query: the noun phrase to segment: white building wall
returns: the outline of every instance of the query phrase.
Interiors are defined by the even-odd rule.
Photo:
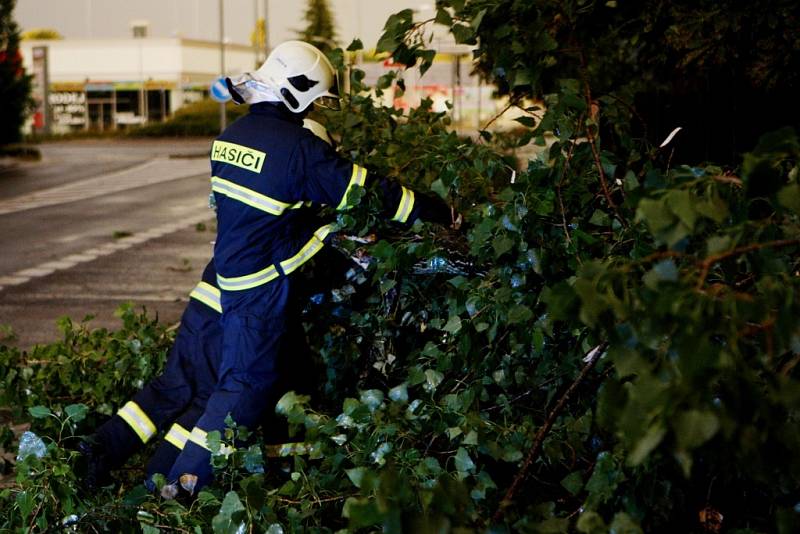
[[[49,50],[50,83],[83,82],[87,80],[108,82],[167,81],[178,84],[207,83],[219,76],[220,58],[219,46],[215,43],[195,40],[141,38],[136,39],[23,41],[21,45],[25,67],[29,72],[32,67],[32,47],[37,46],[47,46]],[[225,56],[226,69],[230,75],[254,69],[255,54],[252,48],[240,45],[227,45]]]

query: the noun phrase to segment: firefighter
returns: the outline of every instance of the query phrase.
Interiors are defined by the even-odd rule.
[[[153,474],[158,473],[166,475],[186,443],[191,429],[204,411],[207,399],[216,386],[221,356],[221,331],[219,320],[222,311],[213,260],[205,268],[201,280],[191,293],[188,305],[182,317],[181,324],[164,371],[160,376],[150,382],[89,438],[78,445],[87,462],[87,472],[83,483],[90,489],[109,482],[109,471],[118,467],[154,437],[157,431],[170,427],[147,464],[145,484],[154,491]],[[326,259],[328,268],[324,275],[327,282],[335,284],[351,266],[351,262],[337,254]],[[333,143],[323,125],[307,118],[302,125],[327,143]],[[305,347],[304,336],[296,331],[292,337],[296,346]],[[302,379],[298,377],[293,380],[293,386],[300,390],[306,389]],[[306,360],[311,361],[307,351],[301,351]]]
[[[408,226],[418,219],[450,225],[450,210],[442,200],[422,195],[386,178],[373,176],[366,169],[339,156],[331,146],[303,128],[303,119],[312,103],[337,100],[334,71],[326,57],[311,44],[293,40],[277,46],[257,71],[226,81],[235,102],[250,104],[249,112],[228,127],[211,145],[212,188],[217,207],[217,236],[214,253],[223,311],[221,323],[223,331],[222,358],[218,383],[167,478],[170,483],[162,489],[162,497],[171,498],[183,491],[193,494],[213,478],[206,433],[224,430],[228,414],[238,424],[253,428],[265,411],[272,411],[279,397],[291,387],[288,378],[297,367],[292,338],[285,333],[299,325],[296,279],[291,275],[318,253],[331,238],[336,226],[319,219],[319,205],[327,205],[343,211],[349,207],[349,193],[358,186],[365,187],[375,180],[380,189],[387,218]]]
[[[222,331],[219,322],[221,312],[220,293],[216,285],[216,275],[213,260],[205,268],[202,279],[192,291],[163,373],[151,381],[88,438],[79,444],[79,450],[86,459],[85,486],[90,489],[107,483],[110,470],[119,467],[161,431],[170,427],[147,467],[148,481],[154,472],[167,473],[185,443],[190,430],[203,412],[208,398],[216,385],[221,356]]]

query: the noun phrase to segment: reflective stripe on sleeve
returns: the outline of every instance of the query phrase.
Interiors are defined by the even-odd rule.
[[[278,216],[291,206],[289,203],[283,202],[267,196],[229,181],[215,176],[211,178],[212,190],[216,192],[272,215]]]
[[[367,173],[366,169],[357,165],[353,165],[353,171],[345,193],[344,193],[340,202],[336,208],[337,210],[341,210],[347,207],[347,199],[350,192],[354,186],[359,186],[364,187],[365,183],[366,183]]]
[[[174,423],[166,435],[164,439],[180,450],[184,449],[185,445],[190,438],[191,433],[180,425],[176,423]]]
[[[236,291],[248,289],[270,282],[280,275],[274,265],[271,265],[266,268],[255,273],[238,277],[226,278],[218,274],[217,277],[218,284],[221,289],[228,291]]]
[[[402,186],[402,195],[396,212],[392,220],[403,223],[407,222],[409,216],[413,210],[415,199],[413,191]]]
[[[151,437],[156,434],[156,428],[152,421],[138,405],[132,401],[128,401],[117,413],[132,429],[139,437],[143,443],[147,443]]]
[[[306,262],[324,247],[324,240],[333,229],[333,225],[329,224],[318,229],[307,243],[303,246],[299,252],[292,257],[280,263],[282,269],[287,275],[294,271]]]
[[[219,313],[222,313],[222,308],[220,298],[220,290],[212,285],[201,281],[193,290],[190,294],[190,298],[193,298],[205,304]]]

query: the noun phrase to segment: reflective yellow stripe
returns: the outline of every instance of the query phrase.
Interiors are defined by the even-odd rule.
[[[133,430],[139,437],[144,444],[156,433],[156,428],[150,419],[138,405],[132,401],[128,401],[117,413]]]
[[[407,222],[407,220],[413,209],[415,199],[413,191],[403,186],[402,189],[402,195],[396,212],[392,220],[403,223]]]
[[[216,140],[212,144],[211,161],[218,161],[230,164],[256,173],[260,173],[267,153],[244,146],[233,143]]]
[[[209,450],[207,443],[207,434],[208,433],[197,427],[194,427],[187,437],[187,440],[190,441],[207,450]]]
[[[296,255],[279,263],[283,271],[287,275],[296,270],[310,259],[324,247],[324,240],[334,228],[334,224],[328,224],[317,229],[309,240]],[[273,264],[261,271],[248,275],[237,277],[227,278],[217,275],[218,286],[222,289],[228,291],[236,291],[248,289],[267,283],[278,277],[279,273]]]
[[[190,298],[194,298],[199,301],[205,304],[219,313],[222,313],[222,308],[220,300],[220,290],[212,285],[201,281],[190,294]]]
[[[180,450],[184,449],[186,443],[190,438],[191,433],[180,425],[176,423],[174,423],[166,435],[164,439]]]
[[[212,190],[216,192],[255,208],[273,215],[278,216],[291,206],[289,203],[283,202],[239,185],[219,177],[211,177]]]
[[[298,268],[306,262],[324,247],[324,240],[333,229],[333,225],[329,224],[318,229],[311,238],[301,249],[296,255],[280,263],[281,267],[285,274],[289,274]]]
[[[347,199],[350,192],[354,186],[359,186],[364,187],[366,181],[367,173],[366,169],[357,165],[353,165],[353,171],[346,190],[339,204],[336,208],[337,210],[341,210],[347,207]]]
[[[308,207],[312,206],[313,202],[311,201],[299,201],[291,206],[287,209],[299,209],[304,207]]]
[[[280,275],[274,265],[271,265],[266,268],[256,273],[237,277],[226,278],[218,274],[217,281],[220,288],[227,291],[236,291],[248,289],[254,287],[270,282]]]

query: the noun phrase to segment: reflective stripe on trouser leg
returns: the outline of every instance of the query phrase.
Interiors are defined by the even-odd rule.
[[[151,481],[154,474],[158,473],[166,476],[169,472],[178,456],[189,441],[190,429],[194,427],[205,407],[206,397],[191,405],[184,413],[177,417],[175,424],[171,427],[164,440],[162,440],[149,460],[146,467],[146,482]],[[174,440],[169,439],[171,434],[177,439]]]
[[[212,285],[202,281],[201,280],[190,294],[190,298],[193,298],[201,302],[215,311],[221,314],[222,310],[220,299],[220,290]]]
[[[164,437],[165,441],[171,444],[179,450],[183,450],[186,443],[190,438],[190,432],[175,422]]]
[[[289,278],[283,277],[278,282],[259,287],[259,298],[248,301],[258,303],[246,306],[241,312],[225,298],[228,293],[223,293],[223,359],[220,371],[220,379],[214,392],[208,400],[204,413],[197,422],[196,429],[170,471],[168,480],[178,480],[182,474],[193,474],[198,476],[197,490],[211,481],[210,458],[204,432],[215,430],[223,432],[228,414],[239,424],[252,429],[258,424],[265,410],[271,410],[281,393],[281,369],[279,356],[287,318],[283,313],[287,309],[289,286]]]
[[[156,433],[156,428],[151,420],[139,406],[138,404],[132,401],[128,401],[117,413],[134,431],[143,443],[147,443]]]

